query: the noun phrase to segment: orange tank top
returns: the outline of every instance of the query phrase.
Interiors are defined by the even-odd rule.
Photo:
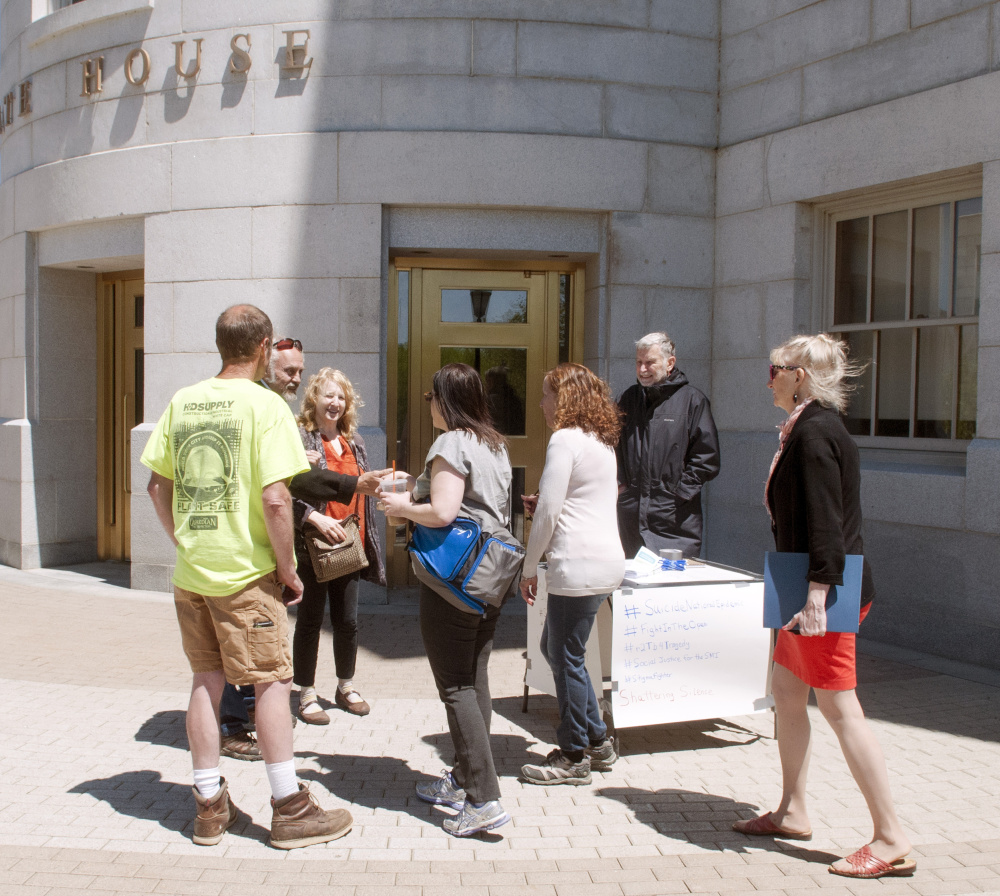
[[[329,470],[342,474],[352,476],[358,476],[361,472],[356,458],[349,445],[342,436],[337,436],[342,452],[339,456],[335,450],[332,442],[324,438],[323,443],[327,466]],[[346,504],[330,501],[326,507],[325,514],[335,519],[341,520],[352,514],[357,514],[359,521],[359,530],[364,542],[365,526],[365,503],[363,494],[355,493],[350,502]]]

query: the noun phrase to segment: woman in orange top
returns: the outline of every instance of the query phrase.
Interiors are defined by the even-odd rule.
[[[320,704],[315,684],[320,632],[327,601],[334,633],[334,656],[338,682],[334,704],[351,714],[367,715],[371,708],[354,687],[358,639],[357,616],[360,577],[385,585],[384,564],[374,522],[375,498],[355,494],[349,504],[330,502],[321,508],[295,501],[296,553],[299,560],[298,573],[304,585],[303,599],[298,608],[293,643],[294,683],[300,687],[298,716],[308,724],[328,725],[330,718]],[[328,367],[322,369],[308,382],[298,423],[306,454],[312,466],[356,477],[369,469],[364,442],[357,432],[358,410],[363,404],[346,375]],[[353,513],[357,515],[369,566],[364,570],[323,583],[317,582],[302,535],[311,526],[329,543],[340,543],[346,536],[340,522]]]

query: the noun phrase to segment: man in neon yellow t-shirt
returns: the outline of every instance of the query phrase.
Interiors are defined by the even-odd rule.
[[[325,812],[295,775],[289,702],[292,674],[286,607],[301,600],[302,584],[296,573],[291,499],[286,482],[309,467],[288,403],[258,384],[271,356],[272,325],[266,314],[252,305],[236,305],[221,313],[216,325],[216,342],[224,365],[217,376],[177,392],[154,429],[141,460],[152,472],[148,490],[161,523],[176,547],[175,603],[185,651],[194,676],[187,718],[187,731],[194,768],[194,794],[197,806],[193,839],[198,845],[215,845],[239,816],[219,770],[219,703],[225,682],[255,685],[257,734],[272,792],[271,846],[288,849],[334,840],[350,831],[353,817],[344,808]]]

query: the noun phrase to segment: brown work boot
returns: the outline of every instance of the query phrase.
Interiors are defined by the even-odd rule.
[[[342,837],[350,831],[354,820],[346,809],[323,810],[305,785],[300,783],[299,792],[277,801],[272,798],[271,803],[273,810],[272,816],[270,845],[275,848],[290,849],[326,842]]]
[[[234,824],[238,817],[238,810],[229,798],[227,782],[222,777],[220,791],[210,799],[203,797],[196,787],[192,788],[197,804],[197,813],[194,824],[193,842],[198,845],[215,845],[220,842],[226,830]]]

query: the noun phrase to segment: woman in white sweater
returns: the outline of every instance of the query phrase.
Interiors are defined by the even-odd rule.
[[[613,741],[609,737],[584,660],[586,645],[599,607],[623,579],[625,558],[617,532],[617,472],[615,452],[620,430],[620,417],[607,385],[583,365],[568,363],[559,365],[544,376],[541,406],[548,426],[554,431],[549,443],[537,498],[525,498],[526,509],[535,514],[519,588],[527,604],[534,604],[539,562],[547,554],[547,613],[540,646],[554,676],[560,719],[557,737],[558,745],[540,764],[522,766],[522,776],[529,784],[590,784],[592,770],[609,771],[616,758]]]

